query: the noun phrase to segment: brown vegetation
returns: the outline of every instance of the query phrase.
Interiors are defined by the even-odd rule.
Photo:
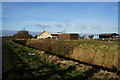
[[[32,34],[31,36],[28,31],[26,31],[22,30],[24,31],[19,31],[11,37],[14,39],[25,39],[32,38]]]
[[[87,40],[85,41],[57,41],[49,40],[45,40],[39,41],[41,40],[38,40],[34,41],[29,41],[27,44],[27,45],[37,48],[41,50],[43,50],[56,54],[71,58],[85,62],[101,66],[109,68],[118,68],[118,44],[115,42],[108,43],[110,42],[94,41],[95,40],[91,41]]]

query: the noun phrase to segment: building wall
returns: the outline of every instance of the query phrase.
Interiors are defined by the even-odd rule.
[[[60,40],[70,40],[70,35],[68,34],[60,34],[58,35]]]
[[[93,39],[99,39],[99,35],[95,35],[94,34]]]
[[[44,33],[38,36],[37,35],[37,39],[43,39],[48,38],[52,38],[52,35],[50,33],[46,32],[44,32]]]
[[[78,40],[78,34],[59,34],[59,39],[62,40]]]
[[[78,40],[78,36],[79,38],[78,34],[70,34],[70,40]]]

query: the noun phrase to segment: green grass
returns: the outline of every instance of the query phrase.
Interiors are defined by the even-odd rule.
[[[87,71],[84,72],[80,71],[76,71],[74,66],[61,65],[57,65],[53,64],[48,61],[45,61],[41,60],[42,55],[38,54],[38,50],[31,48],[16,44],[8,40],[3,39],[3,55],[4,69],[4,74],[7,79],[12,78],[21,79],[25,79],[29,78],[32,79],[32,78],[40,80],[86,80],[91,77],[92,77],[93,73],[95,73],[100,70],[91,69]],[[110,53],[114,53],[119,50],[117,48],[118,42],[99,41],[95,40],[82,40],[80,41],[63,41],[62,43],[58,41],[58,44],[53,46],[54,50],[56,48],[56,52],[62,53],[64,56],[64,50],[67,55],[68,53],[69,48],[77,47],[83,49],[85,51],[87,51],[92,49],[97,52],[97,51],[101,51],[104,54],[111,54],[113,59],[116,55]],[[28,53],[36,53],[36,55],[28,55]],[[55,46],[58,46],[59,44],[59,48],[58,48]],[[69,45],[71,47],[66,47]],[[97,80],[99,79],[95,79],[93,80]]]
[[[66,69],[62,69],[58,66],[50,63],[51,62],[46,61],[42,61],[40,58],[40,54],[38,54],[38,50],[37,50],[23,46],[16,44],[8,40],[5,40],[4,38],[3,43],[3,54],[4,60],[2,61],[6,62],[4,64],[4,68],[8,70],[5,70],[4,72],[4,76],[6,76],[2,78],[7,78],[9,80],[11,78],[22,79],[31,78],[29,79],[35,78],[33,79],[38,78],[40,80],[68,80],[72,78],[77,78],[77,76],[82,76],[83,73],[84,72],[79,72],[74,70],[76,69],[72,69],[69,67]],[[36,53],[36,55],[32,56],[34,55],[28,55],[29,51],[31,53]],[[82,78],[84,77],[80,77]]]

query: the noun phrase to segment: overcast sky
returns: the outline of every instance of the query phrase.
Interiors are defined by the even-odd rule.
[[[47,3],[41,2],[3,2],[2,8],[3,10],[3,30],[20,30],[24,29],[34,31],[41,31],[45,30],[51,32],[59,32],[65,30],[66,32],[70,32],[87,33],[101,33],[114,32],[118,32],[118,3],[116,2],[45,2]]]

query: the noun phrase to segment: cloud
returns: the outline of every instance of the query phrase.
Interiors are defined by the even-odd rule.
[[[78,25],[74,26],[77,28],[86,29],[91,30],[89,29],[98,30],[102,30],[103,27],[101,27],[97,25]],[[109,26],[104,26],[107,28]]]
[[[50,26],[40,24],[36,24],[34,25],[40,28],[50,28]]]
[[[65,23],[65,26],[68,27],[73,26],[69,23]]]
[[[89,28],[85,25],[76,25],[75,27],[85,29]]]
[[[65,26],[62,24],[55,24],[55,27],[61,28]]]
[[[69,23],[61,23],[63,24],[58,23],[54,25],[56,26],[55,27],[65,28],[66,27],[70,27],[73,26]]]

